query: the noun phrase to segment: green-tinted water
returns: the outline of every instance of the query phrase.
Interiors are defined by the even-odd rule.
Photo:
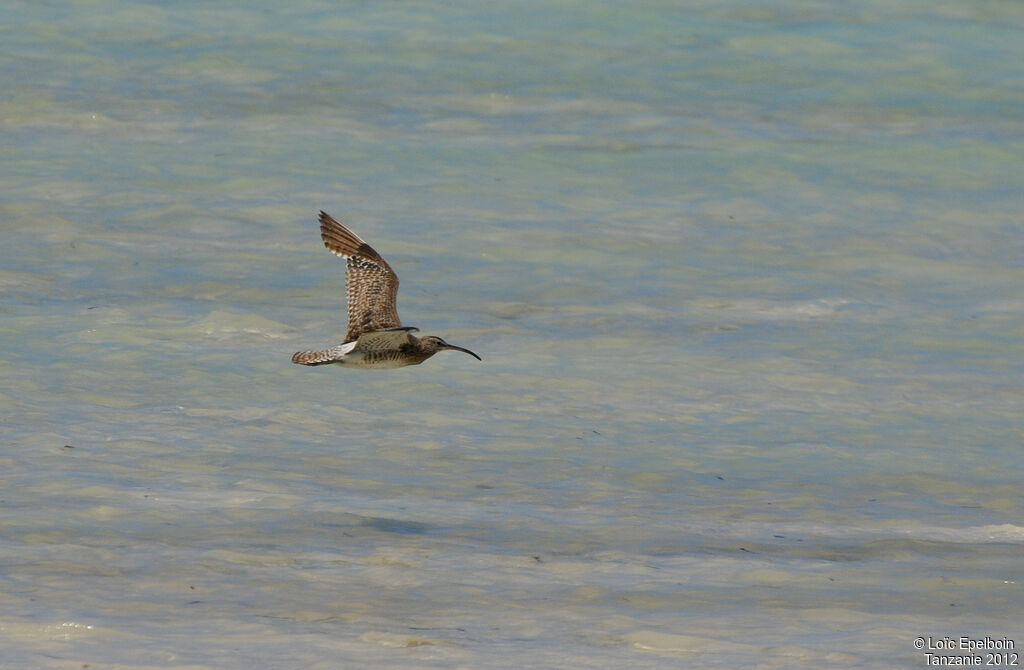
[[[555,667],[923,667],[916,636],[1020,636],[1022,513],[1020,463],[1023,336],[1021,8],[1013,3],[517,3],[487,10],[474,3],[241,5],[106,3],[0,9],[4,173],[0,174],[0,333],[4,432],[0,452],[0,665],[25,668],[132,667],[244,668]],[[385,255],[402,278],[402,319],[482,355],[440,354],[421,366],[377,373],[290,365],[293,351],[335,343],[344,332],[343,265],[321,247],[314,218],[321,207],[343,220]]]

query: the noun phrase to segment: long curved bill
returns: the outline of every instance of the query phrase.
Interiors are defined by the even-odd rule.
[[[460,347],[448,344],[441,348],[448,350],[455,350],[463,352],[472,356],[478,360],[483,361],[478,355],[471,351],[467,349]]]

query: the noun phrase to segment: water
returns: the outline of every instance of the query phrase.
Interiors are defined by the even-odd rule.
[[[925,667],[915,637],[1008,637],[1021,646],[1024,527],[1020,461],[1024,327],[1022,7],[1015,3],[593,3],[331,3],[17,4],[1,9],[3,173],[0,177],[3,438],[0,447],[0,666],[16,668],[496,668]],[[385,255],[401,276],[403,321],[480,353],[484,361],[444,352],[422,366],[378,372],[292,366],[291,352],[335,343],[345,330],[341,264],[320,246],[314,218],[321,207],[347,223]]]

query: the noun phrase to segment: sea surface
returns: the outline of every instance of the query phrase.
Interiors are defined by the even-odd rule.
[[[1009,642],[1024,661],[1024,3],[1007,0],[728,1],[175,2],[6,2],[0,12],[0,668],[24,669],[803,668],[921,668],[930,665],[949,637]],[[291,365],[292,352],[338,344],[346,331],[344,264],[322,248],[315,219],[321,208],[346,223],[384,255],[402,278],[399,305],[404,322],[481,354],[441,353],[420,366],[380,371]]]

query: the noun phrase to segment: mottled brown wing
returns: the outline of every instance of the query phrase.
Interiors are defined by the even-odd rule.
[[[392,352],[400,352],[406,347],[410,346],[410,335],[412,331],[418,331],[418,328],[403,328],[401,329],[369,332],[362,334],[359,338],[357,346],[359,350],[365,353]]]
[[[363,333],[393,328],[401,326],[396,304],[399,281],[397,276],[385,260],[371,247],[356,235],[325,212],[321,211],[319,219],[322,238],[327,249],[346,260],[347,268],[346,274],[349,328],[344,342],[354,341]]]

